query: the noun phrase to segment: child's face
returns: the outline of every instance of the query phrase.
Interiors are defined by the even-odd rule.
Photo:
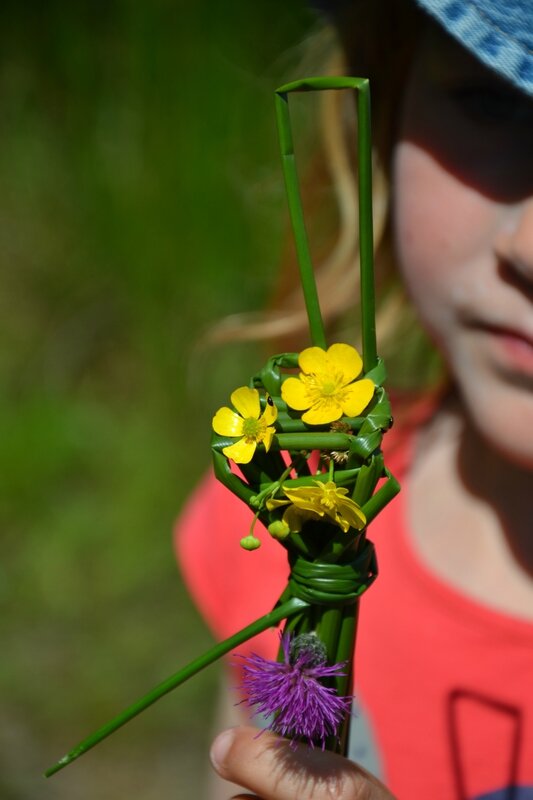
[[[400,134],[394,155],[394,209],[396,244],[404,279],[422,320],[444,354],[467,407],[483,436],[513,461],[533,465],[533,102],[510,88],[444,35],[432,29],[423,39],[406,91]]]

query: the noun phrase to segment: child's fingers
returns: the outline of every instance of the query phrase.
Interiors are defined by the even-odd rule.
[[[260,800],[257,795],[247,794],[240,794],[238,795],[234,796],[230,799],[232,800]]]
[[[267,732],[256,738],[258,731],[250,726],[226,730],[215,739],[211,751],[211,759],[214,767],[220,776],[258,794],[264,800],[316,800],[395,800],[382,784],[355,764],[335,754],[301,745],[293,750],[287,741]]]

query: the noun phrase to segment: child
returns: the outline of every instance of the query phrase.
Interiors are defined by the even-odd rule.
[[[341,757],[300,746],[296,752],[273,746],[270,733],[256,739],[248,727],[227,732],[215,741],[212,760],[219,774],[273,800],[289,798],[391,798],[391,794],[373,775],[378,775],[400,800],[524,800],[533,798],[533,102],[533,7],[530,0],[419,0],[425,11],[418,11],[411,0],[346,0],[337,7],[328,3],[347,57],[346,72],[371,78],[375,141],[384,171],[390,174],[392,237],[385,230],[380,251],[387,253],[392,239],[396,264],[421,321],[444,358],[449,378],[447,391],[418,405],[416,413],[385,437],[386,461],[402,483],[403,493],[373,522],[370,531],[380,561],[380,577],[363,601],[357,647],[355,692],[359,709],[349,754],[373,776]],[[210,477],[191,500],[180,525],[178,546],[185,574],[199,605],[217,634],[224,637],[266,611],[283,588],[287,571],[283,550],[265,535],[260,553],[239,552],[238,540],[248,528],[249,510]],[[265,633],[252,648],[272,658],[276,649],[275,634]]]

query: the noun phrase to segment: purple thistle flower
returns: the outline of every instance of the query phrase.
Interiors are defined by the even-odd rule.
[[[271,719],[268,729],[290,739],[294,747],[298,739],[306,739],[312,746],[319,742],[323,750],[327,736],[337,736],[338,729],[351,705],[352,697],[339,697],[334,688],[325,686],[321,681],[325,678],[345,676],[346,662],[327,666],[326,661],[326,649],[315,633],[307,633],[294,637],[288,634],[282,636],[281,641],[284,658],[282,662],[267,660],[256,654],[244,658],[242,689],[247,696],[244,701],[250,707],[256,707],[254,714],[262,714]]]

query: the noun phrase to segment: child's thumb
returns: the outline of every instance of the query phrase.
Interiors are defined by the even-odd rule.
[[[386,788],[375,778],[352,762],[338,755],[299,744],[294,750],[289,742],[266,731],[257,737],[258,730],[249,726],[225,730],[214,741],[211,750],[211,761],[219,776],[256,793],[263,800],[315,800],[331,800],[332,796],[338,800],[395,800]]]

